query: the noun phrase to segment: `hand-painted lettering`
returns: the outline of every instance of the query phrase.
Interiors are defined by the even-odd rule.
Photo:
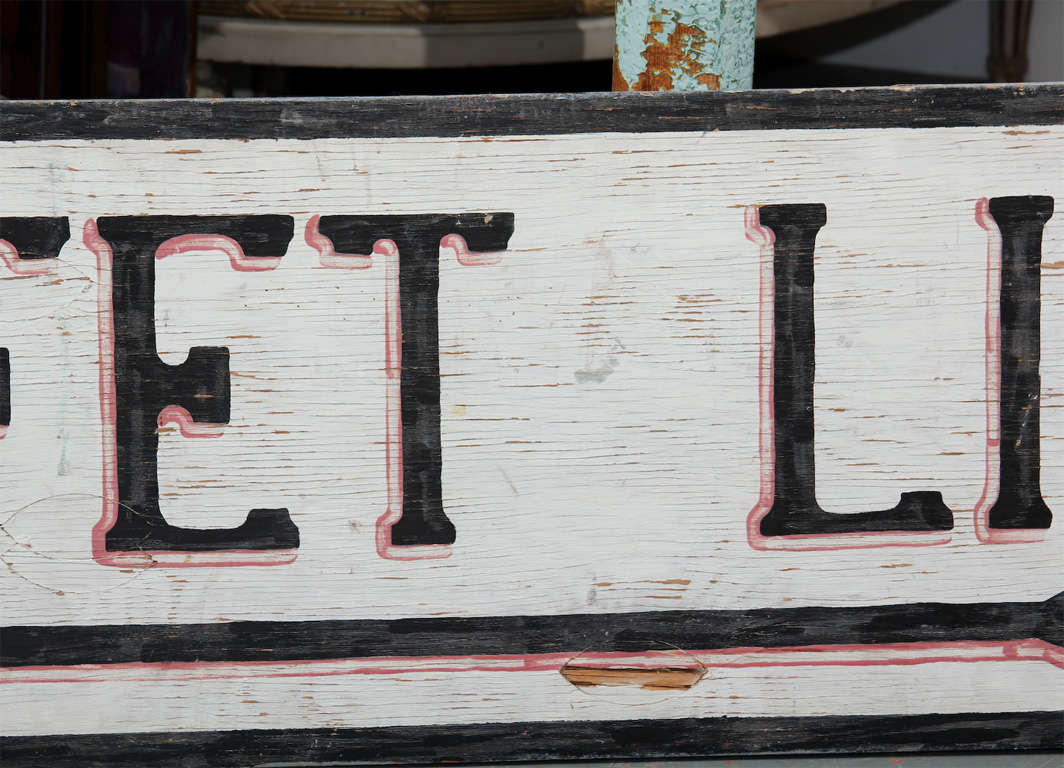
[[[377,522],[377,549],[382,558],[409,559],[447,556],[456,538],[455,527],[443,509],[440,404],[439,321],[438,315],[439,259],[441,245],[455,250],[459,262],[465,265],[491,264],[497,259],[487,254],[505,249],[514,230],[513,213],[470,213],[363,216],[324,216],[312,221],[307,233],[307,242],[318,249],[326,266],[368,266],[366,254],[371,251],[384,258],[386,274],[386,339],[388,483],[388,508]]]
[[[68,217],[0,217],[0,257],[10,271],[20,275],[36,275],[48,273],[54,264],[63,245],[68,241],[70,236]]]
[[[70,238],[68,217],[0,217],[0,257],[8,269],[16,275],[42,275],[50,272],[62,247]],[[11,422],[11,393],[10,386],[11,376],[10,353],[8,348],[0,346],[0,438],[4,437]]]
[[[103,217],[86,225],[85,241],[99,259],[100,298],[101,398],[104,426],[104,510],[93,536],[95,558],[103,564],[124,566],[270,564],[292,561],[300,536],[286,509],[252,509],[242,525],[228,529],[192,529],[169,525],[160,510],[158,479],[158,426],[175,420],[186,437],[214,436],[230,418],[229,348],[208,346],[190,348],[186,362],[175,366],[164,363],[157,353],[155,322],[156,260],[194,250],[223,250],[235,270],[252,271],[275,268],[292,237],[293,221],[290,216],[262,215],[257,216],[151,216]]]
[[[1041,248],[1044,226],[1053,214],[1054,199],[1045,195],[981,199],[976,210],[976,219],[988,234],[987,355],[987,471],[984,492],[975,512],[976,533],[985,542],[1027,541],[1040,538],[1051,525],[1052,514],[1042,497],[1040,467]]]
[[[157,354],[155,331],[155,261],[192,251],[221,250],[234,270],[253,272],[275,269],[294,231],[291,216],[107,216],[87,222],[84,241],[98,256],[100,282],[101,403],[104,423],[104,512],[94,531],[94,557],[107,565],[157,565],[254,564],[291,562],[300,536],[286,509],[253,509],[236,529],[193,529],[169,525],[159,507],[157,427],[174,422],[186,438],[218,436],[230,417],[229,347],[194,346],[182,365],[166,365]],[[464,266],[495,264],[515,230],[513,213],[313,216],[307,227],[306,241],[319,251],[321,266],[358,270],[372,268],[375,255],[385,270],[386,435],[388,506],[377,522],[377,549],[382,558],[407,559],[448,556],[457,532],[443,505],[438,293],[440,248],[451,250]],[[813,286],[815,242],[828,216],[824,204],[796,204],[747,209],[747,237],[761,247],[761,491],[747,522],[750,544],[757,549],[808,549],[942,543],[953,528],[953,513],[934,489],[903,492],[897,505],[882,511],[835,514],[820,508],[815,491],[814,416],[815,335]],[[977,536],[986,543],[1040,539],[1053,520],[1040,489],[1040,279],[1042,234],[1053,213],[1053,197],[1018,196],[979,201],[975,218],[988,234],[986,341],[987,467],[983,496],[975,509]],[[0,217],[0,257],[16,275],[36,275],[50,272],[70,232],[66,217]],[[11,354],[0,346],[0,438],[11,420]]]
[[[899,503],[890,510],[840,514],[826,512],[817,503],[815,489],[814,414],[815,330],[814,321],[814,252],[816,235],[826,222],[826,207],[822,204],[790,205],[770,205],[748,211],[748,237],[762,248],[761,452],[762,478],[760,499],[748,518],[748,534],[752,546],[759,549],[790,548],[824,549],[839,546],[873,546],[896,543],[917,543],[904,535],[948,532],[953,526],[953,517],[938,491],[902,492]],[[845,541],[855,534],[903,534],[902,538],[861,538]]]

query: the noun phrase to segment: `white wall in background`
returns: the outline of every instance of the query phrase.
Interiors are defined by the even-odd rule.
[[[1036,0],[1032,21],[1031,37],[1028,50],[1030,61],[1030,68],[1026,79],[1030,81],[1064,81],[1064,0]]]
[[[824,58],[829,63],[922,72],[977,81],[987,78],[986,60],[989,50],[989,0],[958,0],[903,27]],[[1026,80],[1031,81],[1051,81],[1064,80],[1064,0],[1035,0],[1028,51],[1030,66]]]

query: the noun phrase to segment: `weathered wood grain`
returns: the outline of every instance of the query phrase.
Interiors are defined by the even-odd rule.
[[[1031,517],[1005,528],[987,516],[1017,443],[1024,497],[1064,510],[1064,281],[1064,223],[1051,207],[1064,194],[1064,88],[1048,86],[812,92],[313,101],[0,104],[0,238],[10,243],[0,280],[9,413],[0,451],[1,731],[14,764],[56,760],[244,764],[263,759],[444,761],[856,750],[1061,747],[1063,621],[1060,521]],[[631,685],[572,684],[565,670],[636,669]],[[804,498],[806,517],[776,531],[762,520],[772,501]],[[675,668],[706,671],[685,690],[638,682]],[[904,492],[918,515],[895,508]]]

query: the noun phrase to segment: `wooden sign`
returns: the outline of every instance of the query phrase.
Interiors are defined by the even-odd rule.
[[[1064,745],[1064,604],[1060,518],[1064,503],[1064,221],[1064,86],[302,101],[0,103],[2,330],[0,338],[2,669],[0,723],[5,764],[47,766],[482,761],[771,753],[1060,748]]]

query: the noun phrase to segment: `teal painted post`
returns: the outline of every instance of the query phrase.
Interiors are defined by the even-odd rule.
[[[752,87],[756,11],[756,0],[616,0],[616,44],[613,79],[613,90],[674,91],[748,89]]]

